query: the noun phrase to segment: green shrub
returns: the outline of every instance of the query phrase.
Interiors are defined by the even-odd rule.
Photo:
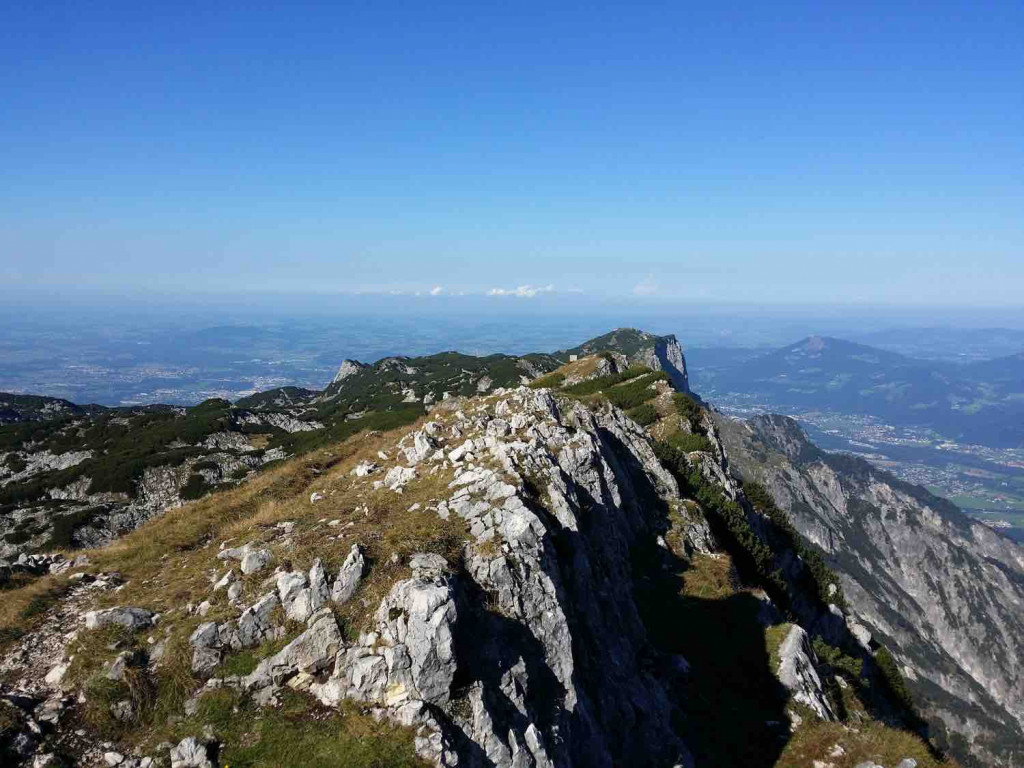
[[[651,385],[658,381],[667,379],[667,375],[663,372],[657,372],[632,379],[627,383],[610,387],[602,392],[603,396],[617,407],[626,410],[636,407],[656,396],[657,392],[651,389]]]
[[[680,485],[696,499],[715,529],[716,536],[720,537],[728,550],[733,554],[738,567],[749,572],[758,579],[776,602],[784,607],[789,606],[789,597],[785,581],[779,569],[775,567],[773,550],[751,528],[744,510],[738,503],[726,497],[721,488],[706,481],[699,472],[691,470],[686,451],[668,441],[656,441],[654,447],[656,456],[676,478]]]
[[[911,713],[915,713],[915,706],[905,680],[892,654],[883,645],[873,656],[890,695]]]
[[[648,426],[656,422],[658,418],[658,414],[656,409],[651,403],[644,403],[629,410],[626,415],[641,426]]]
[[[690,453],[696,451],[709,452],[713,452],[713,447],[710,441],[705,435],[697,433],[691,434],[679,432],[672,435],[666,441],[674,448],[685,453]]]
[[[863,670],[863,660],[844,654],[842,650],[828,644],[819,636],[815,636],[812,643],[815,653],[820,661],[830,667],[835,671],[842,674],[850,680],[855,681],[859,680]]]
[[[74,547],[74,535],[75,531],[91,522],[100,510],[93,508],[75,511],[65,515],[53,516],[50,537],[42,549],[66,549]]]
[[[179,491],[179,497],[184,500],[194,500],[199,498],[205,494],[210,488],[203,476],[199,474],[191,474],[186,482]]]
[[[805,571],[802,586],[817,597],[824,606],[833,603],[845,609],[846,604],[839,577],[827,564],[819,550],[805,540],[796,529],[789,517],[784,511],[778,508],[770,494],[761,484],[751,481],[743,483],[744,494],[755,510],[769,518],[773,524],[774,531],[783,539],[785,545],[795,551],[805,565]]]
[[[31,539],[33,534],[29,529],[22,529],[10,532],[3,537],[4,541],[9,544],[17,546],[25,543]]]
[[[703,410],[699,404],[689,395],[684,393],[676,393],[673,397],[673,401],[677,411],[681,417],[687,420],[692,432],[696,434],[705,434],[706,431],[702,423],[703,415]]]
[[[528,384],[529,387],[534,389],[545,388],[557,388],[561,386],[565,379],[565,374],[556,371],[536,379]]]
[[[580,397],[595,394],[601,391],[644,375],[652,373],[651,369],[642,365],[631,365],[622,372],[594,378],[565,387],[563,391],[569,394]]]
[[[27,462],[18,453],[9,453],[6,458],[5,461],[6,466],[15,474],[19,473],[25,470],[27,466]]]

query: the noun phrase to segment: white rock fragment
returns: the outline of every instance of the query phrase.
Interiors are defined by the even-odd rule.
[[[213,764],[208,757],[206,746],[193,737],[187,737],[176,746],[170,750],[170,756],[171,768],[213,768]]]
[[[384,479],[384,485],[392,491],[398,491],[406,484],[410,481],[415,478],[416,474],[414,468],[397,466],[389,470]]]
[[[244,575],[248,575],[263,569],[272,561],[273,557],[271,553],[267,550],[259,550],[251,551],[242,558],[240,565],[240,569]]]
[[[467,439],[464,443],[459,446],[448,453],[448,458],[450,461],[455,462],[462,460],[467,454],[474,450],[475,445],[473,439]]]
[[[351,473],[358,477],[364,477],[378,470],[380,466],[374,462],[362,461],[352,471]]]
[[[795,700],[807,706],[822,720],[834,720],[835,716],[813,663],[814,654],[806,631],[798,625],[793,625],[777,651],[780,660],[776,675],[780,681],[791,694]]]
[[[114,625],[119,625],[131,631],[135,631],[152,626],[155,622],[155,615],[150,611],[135,607],[116,607],[104,610],[90,611],[85,614],[85,624],[87,629],[92,630]]]
[[[331,600],[339,605],[345,603],[356,591],[365,569],[365,559],[358,544],[354,544],[339,571],[331,592]]]
[[[234,571],[232,568],[219,579],[214,587],[214,591],[218,591],[226,588],[236,581],[236,576]]]
[[[54,687],[58,686],[63,679],[68,669],[68,664],[58,664],[51,669],[46,675],[44,679],[47,685]]]

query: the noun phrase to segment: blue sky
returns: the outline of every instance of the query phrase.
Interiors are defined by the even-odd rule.
[[[430,293],[439,301],[500,290],[496,303],[565,295],[617,297],[641,301],[1023,305],[1024,287],[1024,4],[1017,2],[551,3],[36,3],[12,1],[0,8],[0,275],[7,285],[48,289]]]

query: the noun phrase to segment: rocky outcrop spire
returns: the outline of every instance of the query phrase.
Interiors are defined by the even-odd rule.
[[[689,392],[687,369],[681,346],[674,335],[669,335],[658,338],[651,353],[653,359],[648,363],[652,368],[664,370],[669,376],[675,388],[681,392]]]
[[[345,359],[342,363],[331,383],[338,383],[370,366],[355,360]]]

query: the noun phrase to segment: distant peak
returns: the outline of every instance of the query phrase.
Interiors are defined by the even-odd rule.
[[[827,341],[824,337],[818,336],[811,336],[806,339],[803,345],[806,350],[813,352],[819,352],[827,346]]]

